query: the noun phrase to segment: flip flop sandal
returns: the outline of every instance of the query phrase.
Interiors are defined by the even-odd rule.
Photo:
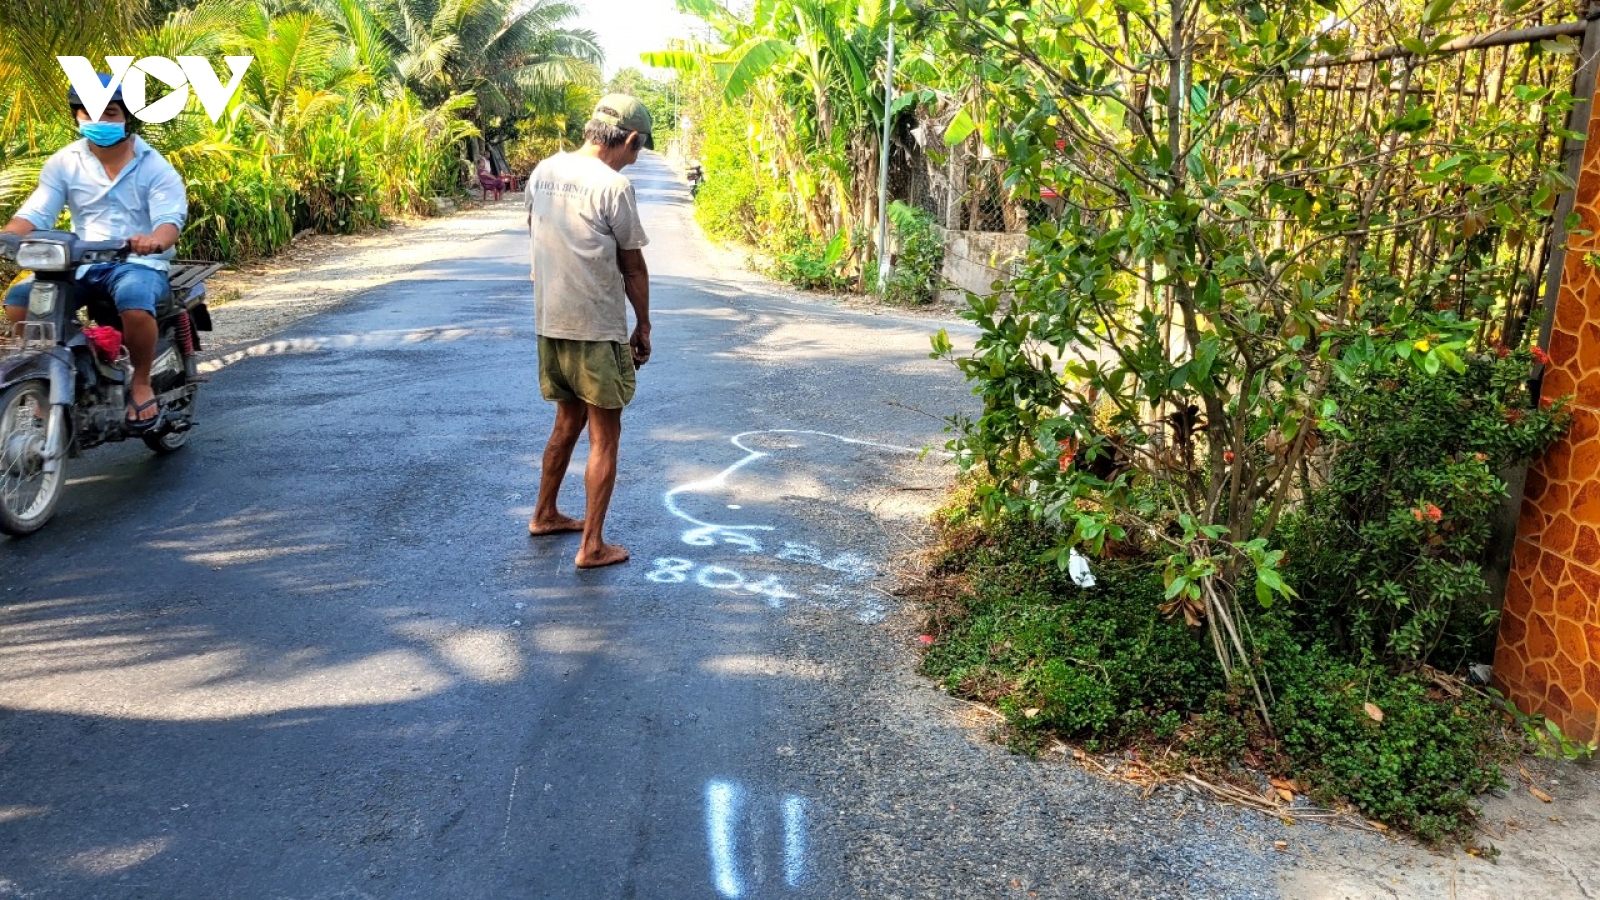
[[[130,433],[137,434],[144,434],[156,429],[164,422],[164,410],[160,407],[158,399],[153,399],[143,404],[138,404],[131,407],[131,416],[125,419],[125,426]],[[156,415],[148,419],[137,419],[132,417],[152,408],[156,409]]]

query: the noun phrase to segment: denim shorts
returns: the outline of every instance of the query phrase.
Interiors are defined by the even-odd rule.
[[[92,296],[110,297],[118,312],[143,311],[155,316],[158,301],[170,290],[167,273],[134,263],[110,263],[91,266],[79,282]],[[31,278],[10,288],[5,294],[4,306],[27,306],[32,284]]]

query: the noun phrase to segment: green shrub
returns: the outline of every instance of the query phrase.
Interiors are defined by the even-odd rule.
[[[705,179],[701,184],[696,197],[696,217],[708,236],[719,241],[755,244],[759,239],[757,204],[760,198],[760,187],[754,174],[742,169],[712,170],[707,165]]]
[[[1292,762],[1295,776],[1323,800],[1347,799],[1369,817],[1410,831],[1429,842],[1469,836],[1477,813],[1474,796],[1503,783],[1499,767],[1516,749],[1501,736],[1502,718],[1486,698],[1470,693],[1458,698],[1430,694],[1437,690],[1418,676],[1395,676],[1376,666],[1359,666],[1339,659],[1319,647],[1308,651],[1282,654],[1274,679],[1279,701],[1273,713],[1280,729],[1281,749]]]
[[[1220,675],[1210,648],[1180,623],[1167,620],[1158,610],[1163,589],[1159,568],[1137,563],[1106,563],[1095,566],[1096,587],[1079,589],[1059,567],[1039,560],[1052,541],[1041,527],[1014,518],[988,532],[989,538],[945,559],[945,566],[964,569],[972,589],[964,600],[964,615],[928,650],[923,670],[957,695],[996,704],[1024,735],[1057,735],[1117,745],[1143,731],[1172,733],[1190,713],[1199,712]]]
[[[1525,383],[1533,358],[1525,353],[1468,356],[1462,371],[1427,375],[1408,363],[1374,364],[1335,394],[1341,413],[1323,432],[1340,433],[1327,479],[1286,522],[1280,535],[1288,554],[1287,575],[1305,600],[1297,605],[1296,629],[1332,643],[1347,656],[1407,665],[1436,659],[1452,670],[1466,657],[1488,658],[1498,611],[1483,576],[1483,562],[1496,512],[1507,494],[1498,473],[1539,453],[1564,428],[1564,412],[1532,407]]]
[[[1378,662],[1351,662],[1324,644],[1306,645],[1292,636],[1294,614],[1279,606],[1250,618],[1276,698],[1271,709],[1277,737],[1264,730],[1244,682],[1225,686],[1205,635],[1161,614],[1163,591],[1159,564],[1131,560],[1095,562],[1096,586],[1082,590],[1045,555],[1057,539],[1047,529],[1015,514],[985,524],[963,513],[977,503],[967,483],[941,515],[945,541],[933,571],[935,583],[958,588],[956,597],[935,601],[935,640],[925,655],[922,669],[954,695],[988,704],[1006,714],[1015,747],[1033,751],[1053,736],[1078,741],[1092,751],[1139,745],[1167,764],[1235,778],[1240,759],[1268,760],[1273,774],[1293,777],[1326,804],[1348,801],[1365,815],[1435,842],[1469,835],[1476,816],[1474,796],[1501,783],[1499,764],[1517,751],[1490,699],[1477,694],[1448,695],[1418,675],[1397,675]]]
[[[840,266],[846,251],[846,237],[842,232],[826,243],[809,239],[801,239],[794,250],[778,255],[773,275],[798,287],[810,290],[835,290],[843,288],[847,283]]]
[[[896,200],[887,209],[897,240],[898,250],[892,271],[883,290],[884,299],[892,303],[907,305],[931,303],[939,292],[944,254],[943,236],[930,213]]]
[[[521,178],[526,178],[540,162],[565,150],[573,149],[572,144],[558,137],[539,135],[518,137],[505,146],[506,161],[511,170]]]
[[[185,176],[190,208],[179,252],[186,257],[229,262],[268,256],[287,245],[295,232],[292,216],[295,195],[289,184],[265,171],[258,156],[241,152],[219,159],[198,160],[192,165],[176,162]]]
[[[185,179],[191,210],[179,252],[187,256],[230,262],[269,255],[287,245],[294,234],[307,227],[326,232],[350,232],[377,226],[389,217],[431,213],[433,197],[460,191],[459,143],[472,129],[457,114],[469,104],[460,98],[435,109],[425,108],[407,92],[382,105],[353,101],[310,107],[293,128],[281,133],[245,118],[226,119],[212,132],[171,128],[151,135]]]
[[[700,123],[702,142],[700,159],[705,175],[696,196],[696,218],[708,235],[715,240],[745,244],[775,255],[797,249],[797,240],[806,230],[790,184],[771,169],[762,165],[753,147],[753,123],[748,109],[720,102],[708,105]]]

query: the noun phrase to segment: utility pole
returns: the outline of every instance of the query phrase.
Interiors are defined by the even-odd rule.
[[[880,160],[878,211],[879,223],[879,269],[878,276],[880,293],[884,290],[890,273],[890,262],[887,205],[887,180],[889,163],[893,97],[894,51],[894,24],[895,0],[890,0],[884,89],[883,126]]]

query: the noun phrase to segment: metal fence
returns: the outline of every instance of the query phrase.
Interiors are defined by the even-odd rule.
[[[926,111],[903,136],[899,146],[903,169],[891,175],[891,195],[930,212],[941,227],[951,231],[1000,232],[1021,233],[1040,220],[1041,210],[1030,211],[1029,202],[1012,200],[1002,186],[1006,163],[996,158],[974,137],[954,147],[944,147],[945,121]]]
[[[1479,341],[1519,342],[1543,295],[1558,223],[1557,199],[1568,191],[1563,179],[1565,121],[1546,112],[1559,92],[1588,97],[1593,87],[1575,89],[1585,22],[1573,21],[1499,30],[1452,41],[1437,55],[1419,58],[1398,47],[1319,60],[1287,76],[1299,80],[1304,89],[1282,111],[1282,147],[1291,147],[1311,160],[1335,160],[1349,147],[1348,132],[1370,120],[1369,110],[1428,110],[1433,122],[1425,140],[1408,140],[1398,131],[1377,142],[1380,151],[1393,151],[1382,169],[1349,189],[1359,193],[1377,188],[1375,212],[1379,222],[1419,224],[1374,231],[1363,250],[1380,271],[1436,306],[1484,322]],[[1492,146],[1472,145],[1472,150],[1492,154],[1500,192],[1524,202],[1542,197],[1549,216],[1532,218],[1490,198],[1467,199],[1479,176],[1463,168],[1438,179],[1437,165],[1462,148],[1469,126],[1492,121],[1516,126],[1498,132]],[[1239,147],[1228,164],[1266,166],[1274,162],[1254,148]]]
[[[1387,136],[1398,143],[1383,169],[1376,211],[1379,221],[1422,224],[1377,232],[1363,251],[1403,287],[1416,288],[1418,279],[1434,279],[1424,294],[1484,323],[1481,339],[1517,343],[1541,308],[1554,253],[1559,254],[1565,205],[1543,218],[1509,215],[1493,206],[1471,212],[1466,222],[1442,214],[1462,207],[1465,171],[1456,180],[1430,181],[1432,165],[1461,141],[1470,124],[1492,119],[1525,124],[1502,138],[1502,146],[1473,148],[1494,152],[1503,189],[1550,196],[1547,208],[1571,196],[1555,173],[1577,174],[1559,133],[1567,123],[1547,116],[1551,90],[1585,98],[1593,94],[1593,72],[1579,70],[1585,24],[1580,9],[1600,11],[1600,2],[1547,4],[1535,18],[1514,19],[1495,12],[1486,21],[1490,31],[1455,40],[1424,58],[1397,46],[1318,59],[1282,77],[1297,79],[1302,87],[1293,100],[1268,111],[1280,129],[1258,145],[1230,145],[1214,163],[1247,171],[1271,171],[1287,146],[1309,159],[1338,160],[1349,148],[1350,131],[1369,121],[1369,110],[1426,106],[1433,119],[1425,140],[1405,140],[1399,132]],[[946,230],[1018,233],[1060,212],[1061,202],[1049,193],[1039,201],[1015,199],[1003,189],[1004,164],[973,138],[948,149],[942,140],[949,111],[927,113],[898,136],[891,172],[891,196],[928,210]],[[1351,43],[1373,47],[1386,34],[1380,22],[1347,23]],[[1279,233],[1278,241],[1300,241],[1293,233]],[[1370,182],[1348,186],[1356,192],[1373,187]],[[1587,108],[1580,104],[1580,121],[1587,121]]]

